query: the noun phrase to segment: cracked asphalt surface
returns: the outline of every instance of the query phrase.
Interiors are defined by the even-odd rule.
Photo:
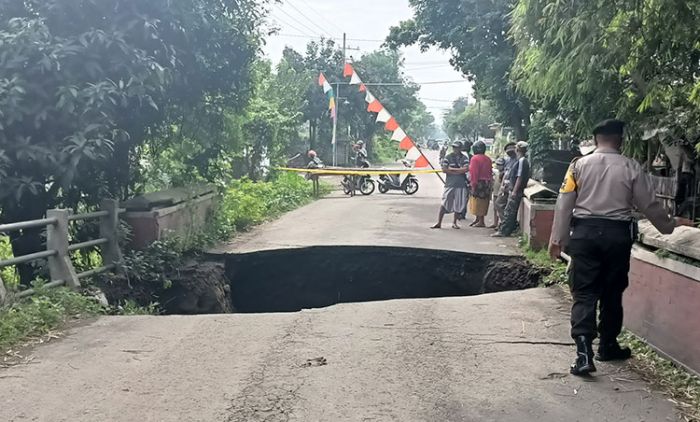
[[[225,421],[229,422],[286,421],[654,421],[676,420],[672,405],[622,365],[600,364],[598,374],[588,381],[568,375],[567,370],[574,350],[568,337],[567,304],[560,289],[537,289],[462,298],[393,301],[337,305],[329,308],[285,314],[241,314],[183,317],[105,317],[69,331],[65,337],[35,349],[33,363],[0,370],[0,421]]]

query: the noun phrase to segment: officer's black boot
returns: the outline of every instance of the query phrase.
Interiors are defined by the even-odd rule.
[[[625,360],[631,358],[631,350],[626,347],[621,347],[616,340],[603,342],[601,338],[601,342],[598,349],[598,352],[595,357],[597,361],[606,361]]]
[[[571,366],[570,372],[574,375],[585,375],[596,371],[596,369],[593,361],[594,355],[592,345],[592,339],[588,338],[585,336],[579,336],[575,339],[577,350],[577,359]]]

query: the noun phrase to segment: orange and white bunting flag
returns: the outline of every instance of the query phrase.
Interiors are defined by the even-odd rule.
[[[348,63],[346,63],[344,67],[343,74],[344,77],[349,77],[353,75],[355,73],[353,67]]]
[[[392,117],[386,122],[385,127],[385,129],[388,131],[392,131],[392,132],[399,128],[399,125],[397,121],[394,117]]]
[[[376,122],[381,123],[385,123],[389,121],[392,117],[390,113],[384,108],[382,108],[378,113],[377,117]]]
[[[399,142],[406,138],[407,136],[404,130],[400,127],[398,127],[393,133],[393,134],[390,140]]]
[[[428,160],[425,156],[426,155],[421,155],[415,162],[414,166],[417,168],[423,168],[431,166]]]
[[[417,147],[413,146],[407,153],[405,158],[408,160],[415,161],[419,159],[422,155],[420,151]]]
[[[351,85],[358,85],[363,83],[357,74],[357,73],[353,71],[350,82],[348,83]]]
[[[370,112],[378,113],[385,109],[384,108],[380,102],[376,99],[373,99],[375,100],[370,103],[369,104],[367,110]]]
[[[363,83],[361,83],[359,87],[359,92],[363,92],[367,91],[366,85]]]
[[[416,147],[414,143],[411,139],[411,138],[407,136],[400,142],[399,147],[400,149],[409,151],[410,150]]]
[[[332,86],[330,84],[326,79],[323,83],[323,89],[324,93],[327,93],[332,90]]]
[[[371,102],[375,101],[375,97],[371,94],[369,90],[367,90],[366,93],[365,97],[365,101],[368,103],[373,103]]]

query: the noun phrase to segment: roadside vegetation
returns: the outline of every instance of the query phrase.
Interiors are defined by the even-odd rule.
[[[519,243],[521,250],[530,264],[542,273],[542,286],[547,287],[559,284],[562,285],[568,285],[567,264],[562,261],[553,261],[549,256],[548,252],[544,249],[537,250],[531,247],[525,237],[521,237]]]
[[[156,309],[145,307],[139,307],[132,303],[126,303],[116,306],[106,308],[102,306],[96,298],[65,288],[43,289],[38,284],[35,288],[36,294],[24,299],[20,300],[0,309],[0,354],[18,345],[40,339],[44,336],[51,335],[62,326],[71,321],[107,314],[127,315],[146,314],[153,314]]]

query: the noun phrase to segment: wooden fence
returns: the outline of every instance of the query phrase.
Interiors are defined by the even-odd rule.
[[[121,253],[118,243],[119,214],[123,211],[119,209],[118,200],[104,200],[101,204],[101,211],[82,214],[72,214],[70,210],[58,209],[48,210],[44,219],[0,225],[0,233],[6,233],[33,228],[46,227],[46,250],[5,260],[0,260],[0,268],[26,263],[42,259],[48,259],[48,265],[50,280],[44,287],[49,288],[64,286],[76,289],[80,287],[81,279],[108,271],[117,269],[121,261]],[[76,274],[70,255],[71,252],[96,246],[100,247],[102,259],[102,266]],[[69,226],[73,221],[100,220],[99,233],[99,238],[78,243],[70,244]],[[29,288],[16,293],[14,297],[21,298],[34,294],[34,289]],[[0,305],[3,301],[2,293],[7,291],[0,278]]]

